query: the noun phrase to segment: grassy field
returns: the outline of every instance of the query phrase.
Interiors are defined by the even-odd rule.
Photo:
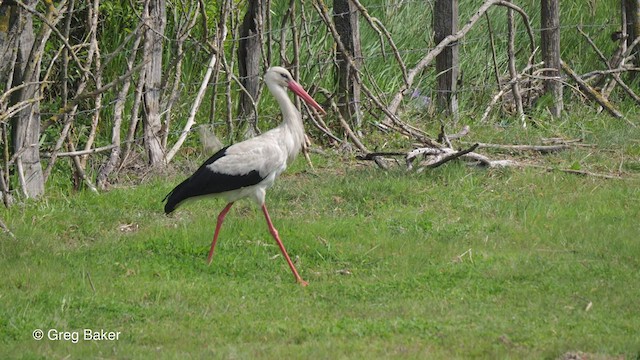
[[[69,194],[52,189],[47,199],[5,209],[1,215],[16,237],[0,234],[0,354],[18,358],[142,358],[418,358],[556,358],[577,350],[603,358],[640,356],[639,310],[640,285],[640,146],[638,133],[606,117],[570,129],[558,135],[583,135],[598,147],[527,159],[559,167],[580,167],[594,171],[624,171],[625,180],[608,180],[533,169],[481,170],[454,163],[422,173],[407,173],[401,169],[385,172],[336,155],[314,157],[316,170],[309,170],[302,158],[279,181],[267,197],[272,217],[302,276],[311,283],[306,289],[297,285],[268,232],[261,213],[248,203],[238,203],[228,217],[211,267],[204,263],[217,213],[224,204],[219,200],[206,200],[189,204],[167,218],[162,212],[161,199],[184,174],[169,179],[158,177],[139,186],[121,187],[104,194]],[[493,130],[473,140],[497,141],[498,136],[516,141],[563,131],[506,129],[499,135]],[[120,332],[117,340],[85,341],[84,330]],[[48,339],[64,331],[78,334],[78,341]],[[32,339],[36,328],[44,330],[44,340]]]

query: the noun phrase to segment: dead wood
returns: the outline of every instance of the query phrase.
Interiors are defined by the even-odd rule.
[[[601,95],[587,83],[583,80],[561,59],[561,65],[564,72],[575,81],[586,96],[600,105],[608,112],[614,117],[620,119],[624,119],[629,125],[636,126],[632,122],[625,118],[623,114],[618,110],[605,98]]]
[[[15,236],[6,225],[3,221],[4,220],[0,219],[0,227],[3,231],[4,232],[10,236],[10,237],[15,238]]]
[[[598,76],[604,75],[608,75],[616,73],[633,72],[640,72],[640,68],[635,67],[631,67],[625,66],[626,67],[612,69],[608,70],[594,70],[584,74],[580,76],[580,77],[586,81],[593,81],[591,78]]]
[[[1,166],[0,169],[0,190],[2,193],[2,198],[4,205],[8,208],[12,203],[13,199],[11,195],[7,180],[6,181],[6,176]]]
[[[522,69],[520,73],[511,79],[508,83],[504,84],[500,90],[494,96],[490,102],[487,106],[480,120],[481,123],[485,122],[489,116],[490,113],[493,108],[498,102],[511,88],[512,91],[512,84],[521,81],[527,74],[527,72],[535,67],[540,67],[543,63],[534,64],[530,63]],[[535,52],[531,54],[532,59]],[[541,71],[546,69],[542,69]]]
[[[511,90],[519,118],[523,128],[526,128],[526,122],[520,89],[519,81],[516,81],[519,76],[517,72],[515,62],[516,62],[515,55],[515,35],[516,31],[513,16],[513,11],[510,7],[507,11],[508,23],[508,39],[509,37],[508,46],[508,68],[511,79],[516,79],[516,80],[511,83]]]
[[[448,154],[437,161],[430,163],[425,166],[428,168],[435,168],[449,161],[453,160],[470,153],[474,151],[478,146],[478,144],[475,144],[468,148],[469,149],[462,150]]]
[[[463,137],[467,135],[470,131],[470,127],[467,125],[463,126],[463,127],[458,133],[452,134],[446,134],[444,124],[441,124],[441,128],[437,140],[438,143],[442,143],[447,145],[450,147],[452,147],[450,140],[458,139]]]
[[[392,38],[388,30],[384,26],[379,19],[370,16],[366,8],[357,0],[351,0],[358,9],[361,14],[369,24],[373,30],[377,32],[380,39],[381,49],[383,53],[383,56],[385,56],[383,36],[388,42],[392,49],[394,57],[396,61],[400,67],[402,74],[405,86],[410,87],[407,72],[406,66],[395,43]]]
[[[509,145],[499,144],[481,143],[477,143],[479,148],[489,148],[498,150],[502,150],[510,152],[538,152],[543,154],[561,151],[577,147],[576,144],[568,144],[546,145]]]
[[[613,70],[612,65],[617,61],[613,59],[608,60],[589,35],[584,32],[581,27],[577,27],[580,33],[587,41],[607,68],[616,83],[620,85],[621,88],[638,103],[640,104],[640,98],[622,79],[619,74],[624,70],[624,56],[619,56],[618,67]],[[602,96],[608,97],[613,89],[613,86],[608,86],[603,89]],[[604,78],[605,74],[604,72],[600,72],[599,77],[600,79]],[[623,46],[621,45],[616,53],[622,53]],[[598,78],[595,82],[599,82]]]
[[[545,143],[550,143],[554,145],[515,145],[475,143],[463,150],[455,150],[451,147],[439,147],[425,146],[414,149],[406,153],[402,152],[374,152],[356,156],[360,160],[373,160],[377,157],[393,156],[391,157],[405,156],[407,170],[412,170],[416,159],[423,158],[418,167],[418,171],[431,168],[435,168],[450,161],[457,159],[463,159],[470,165],[493,168],[508,167],[517,167],[521,168],[528,167],[543,169],[547,171],[558,171],[572,174],[611,179],[620,179],[620,175],[598,173],[582,170],[558,168],[522,162],[511,159],[499,159],[495,160],[486,155],[475,152],[476,149],[490,148],[512,152],[532,151],[546,154],[583,146],[593,147],[593,144],[581,144],[579,139],[548,138],[541,141]],[[465,126],[460,133],[469,133],[468,126]]]
[[[99,9],[99,0],[94,0],[93,5],[88,7],[90,22],[89,30],[90,34],[89,51],[93,51],[95,54],[95,71],[91,75],[94,79],[96,89],[102,87],[102,71],[100,49],[97,37],[97,32]],[[102,106],[102,94],[97,94],[94,99],[94,109],[97,109],[92,113],[90,130],[85,143],[85,150],[91,149],[94,143],[100,118],[100,112],[99,110]],[[83,169],[86,167],[87,156],[83,156],[79,159]]]
[[[195,123],[195,117],[199,108],[211,76],[218,58],[217,54],[213,52],[210,59],[205,76],[202,81],[193,103],[186,123],[178,139],[172,148],[165,154],[164,161],[165,163],[169,163],[178,151],[184,142],[191,128]]]
[[[439,54],[449,45],[463,38],[473,27],[478,20],[493,6],[504,6],[514,10],[520,14],[527,30],[531,46],[532,53],[535,48],[535,44],[533,32],[527,14],[520,8],[513,4],[506,1],[498,0],[487,0],[469,19],[465,25],[455,34],[450,35],[446,37],[416,64],[412,69],[408,71],[407,76],[408,84],[400,88],[393,98],[388,108],[390,114],[396,114],[402,100],[407,91],[413,86],[413,82],[416,76],[422,72],[435,58]],[[394,116],[389,118],[393,120]]]
[[[492,60],[494,68],[494,74],[496,82],[498,86],[498,90],[502,89],[502,84],[500,79],[498,62],[497,59],[495,43],[495,39],[490,19],[489,14],[485,13],[489,35],[492,55]]]
[[[79,179],[81,179],[85,184],[92,192],[96,193],[98,192],[97,188],[93,185],[91,181],[87,176],[83,166],[81,163],[80,157],[77,155],[73,155],[72,158],[75,170],[75,173]],[[75,152],[76,150],[73,142],[68,139],[68,145],[70,152]]]
[[[401,156],[405,157],[407,156],[407,152],[372,152],[364,155],[358,155],[357,154],[356,159],[361,160],[373,160],[377,157],[392,156]]]
[[[121,130],[127,95],[131,84],[131,78],[129,78],[124,81],[122,86],[118,93],[114,106],[112,133],[111,139],[113,147],[109,157],[101,167],[96,178],[96,184],[101,190],[105,190],[107,183],[107,179],[116,167],[121,159]],[[137,32],[136,38],[132,46],[132,50],[131,54],[127,59],[127,68],[132,69],[142,37],[141,32]]]
[[[111,150],[115,148],[119,147],[119,144],[113,144],[105,146],[82,150],[78,150],[66,152],[55,152],[57,153],[46,152],[42,154],[42,157],[47,158],[52,158],[53,156],[58,157],[73,157],[84,156],[94,154]]]
[[[343,55],[344,60],[348,63],[352,70],[352,76],[354,76],[355,81],[361,84],[361,89],[370,100],[375,104],[377,108],[385,114],[393,126],[399,128],[405,133],[425,143],[433,143],[433,141],[422,132],[415,129],[402,121],[395,115],[395,111],[393,111],[382,102],[379,97],[375,95],[361,79],[361,71],[353,59],[349,54],[341,40],[339,35],[327,11],[327,7],[322,0],[312,2],[312,4],[321,17],[323,21],[328,28],[337,46]]]
[[[596,173],[584,170],[568,169],[551,167],[533,164],[525,164],[519,163],[520,166],[525,166],[543,169],[547,171],[557,171],[571,174],[587,176],[602,178],[607,179],[622,179],[619,175]]]
[[[513,166],[513,160],[490,160],[487,156],[473,152],[478,146],[477,144],[473,144],[472,146],[466,149],[458,151],[451,148],[439,148],[425,147],[416,149],[410,152],[406,156],[407,169],[410,170],[413,168],[413,162],[418,156],[422,155],[425,159],[420,165],[420,172],[425,168],[435,168],[449,161],[459,158],[463,158],[474,162],[481,166],[492,167],[496,167]]]
[[[365,153],[369,153],[366,147],[360,140],[357,135],[353,132],[349,125],[342,115],[336,103],[331,98],[331,107],[335,114],[338,118],[341,125],[346,133],[348,138],[354,143],[359,150]],[[387,169],[388,167],[382,159],[381,157],[375,156],[371,158],[377,165],[383,169]]]
[[[434,158],[426,160],[422,163],[418,171],[421,171],[426,168],[433,168],[456,158],[463,158],[466,160],[476,162],[474,163],[479,166],[494,168],[501,167],[531,167],[541,169],[548,171],[557,171],[571,174],[595,177],[609,179],[621,179],[620,175],[597,173],[584,170],[569,169],[552,167],[516,161],[509,159],[492,160],[488,156],[473,152],[472,150],[479,147],[478,144],[474,144],[471,148],[457,152],[449,148],[438,149],[430,148],[423,148],[414,150],[407,154],[407,166],[410,171],[413,167],[412,162],[414,158],[420,155],[432,156]]]

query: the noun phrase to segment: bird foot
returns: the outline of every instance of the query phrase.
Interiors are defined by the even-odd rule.
[[[309,285],[309,283],[305,281],[300,278],[296,280],[298,281],[297,282],[302,286],[305,287]]]

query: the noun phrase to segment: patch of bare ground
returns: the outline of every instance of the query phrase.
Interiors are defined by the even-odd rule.
[[[579,351],[571,351],[563,354],[556,360],[623,360],[626,358],[621,355],[608,355],[588,353]]]

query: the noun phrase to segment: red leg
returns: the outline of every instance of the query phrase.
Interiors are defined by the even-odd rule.
[[[226,215],[230,209],[233,204],[233,202],[229,202],[226,206],[220,213],[218,216],[217,223],[215,230],[213,239],[210,250],[208,255],[207,262],[209,264],[211,263],[214,250],[218,237],[221,226]]]
[[[303,286],[307,286],[309,284],[301,278],[293,264],[281,240],[280,240],[278,232],[273,225],[267,210],[266,205],[262,204],[262,209],[265,216],[270,232],[278,244],[279,247],[293,273],[295,277],[297,282]]]

